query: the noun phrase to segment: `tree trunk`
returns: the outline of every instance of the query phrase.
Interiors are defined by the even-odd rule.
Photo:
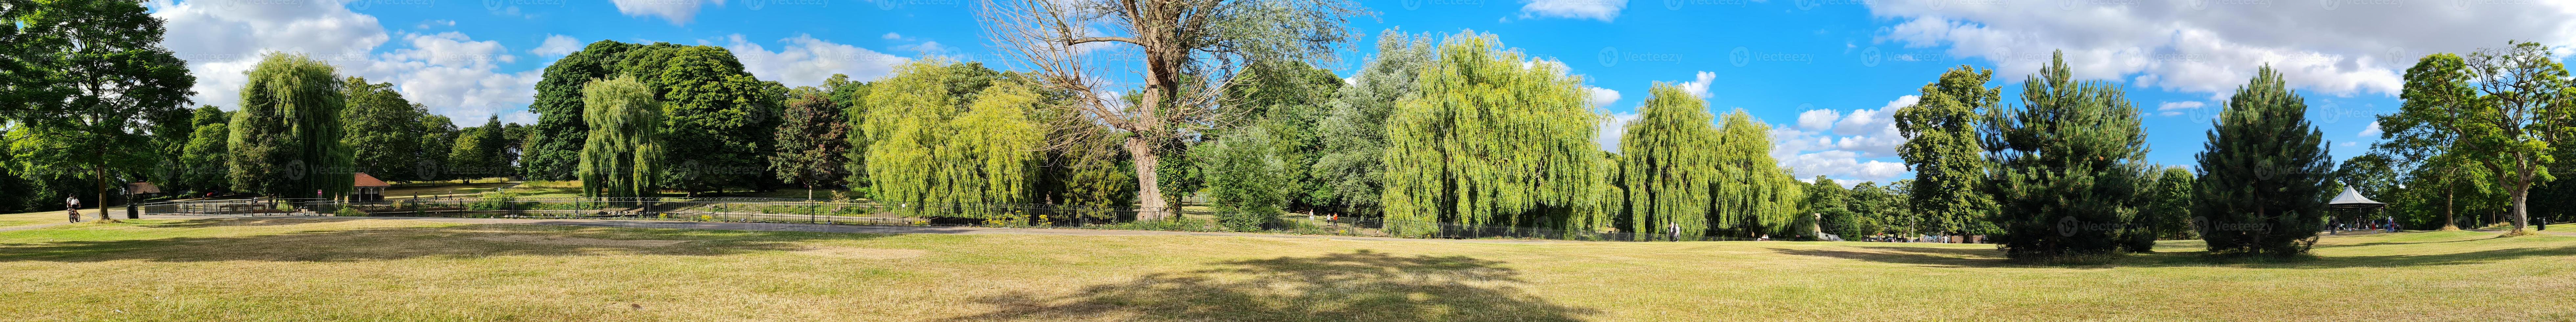
[[[2510,234],[2525,234],[2528,221],[2527,208],[2528,193],[2534,179],[2531,167],[2525,166],[2520,171],[2520,179],[2513,191],[2512,199],[2511,218],[2514,226]]]
[[[1168,218],[1172,212],[1159,187],[1159,177],[1157,173],[1159,158],[1153,148],[1153,144],[1144,138],[1130,136],[1123,145],[1130,153],[1137,176],[1139,205],[1136,219],[1142,221]]]
[[[2446,189],[2445,208],[2444,207],[2445,223],[2443,230],[2460,230],[2456,224],[2455,206],[2456,194],[2456,187],[2452,185],[2444,185],[2449,188]]]

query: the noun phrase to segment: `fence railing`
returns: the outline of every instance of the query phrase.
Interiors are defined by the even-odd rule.
[[[1194,210],[1179,211],[1180,219],[1136,221],[1138,213],[1161,213],[1168,208],[1115,207],[1049,204],[922,203],[740,197],[543,198],[516,197],[461,197],[447,196],[357,201],[305,199],[192,200],[143,204],[144,213],[170,215],[255,216],[309,215],[500,218],[612,219],[875,225],[1059,228],[1189,231],[1247,231],[1315,235],[1434,238],[1496,238],[1619,241],[1670,240],[1675,236],[1609,231],[1596,231],[1412,221],[1395,221],[1373,218],[1284,214],[1252,227],[1227,228],[1215,222],[1212,214]],[[1722,240],[1714,236],[1700,236],[1691,240]]]

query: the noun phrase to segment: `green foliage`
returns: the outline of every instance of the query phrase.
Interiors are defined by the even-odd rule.
[[[346,97],[347,110],[343,112],[344,139],[353,151],[357,170],[381,179],[411,181],[424,180],[421,175],[424,161],[441,157],[430,153],[444,154],[447,150],[423,151],[420,146],[423,128],[416,125],[427,112],[423,107],[409,102],[389,83],[370,83],[363,77],[349,77],[342,86],[342,95]]]
[[[2052,63],[2024,81],[2023,106],[1991,109],[1984,116],[1981,141],[1991,166],[1983,186],[1999,207],[1991,218],[2002,234],[1994,239],[2015,259],[2047,261],[2092,258],[2116,251],[2115,233],[2123,223],[2124,208],[2134,207],[2145,181],[2143,158],[2147,151],[2138,113],[2115,84],[2075,81],[2061,51],[2053,56]]]
[[[783,113],[782,128],[776,132],[773,140],[778,148],[771,157],[770,169],[782,182],[810,188],[818,187],[829,188],[844,186],[849,174],[845,166],[848,162],[850,123],[844,116],[842,106],[825,93],[809,92],[788,103],[788,109]]]
[[[1605,159],[1593,139],[1601,116],[1590,111],[1581,77],[1566,76],[1561,65],[1550,61],[1527,65],[1519,51],[1504,51],[1492,35],[1463,32],[1444,41],[1437,61],[1422,68],[1418,94],[1401,100],[1388,120],[1383,199],[1390,233],[1407,237],[1440,233],[1432,222],[1529,227],[1550,227],[1576,231],[1594,231],[1612,226],[1603,205],[1608,180],[1600,174]]]
[[[1621,185],[1626,189],[1631,214],[1629,231],[1654,232],[1648,239],[1674,238],[1669,232],[1678,229],[1680,239],[1696,240],[1712,227],[1710,220],[1720,176],[1720,134],[1702,100],[1676,86],[1657,81],[1651,88],[1649,96],[1640,109],[1641,117],[1627,126],[1619,144],[1623,154],[1620,160],[1626,172]]]
[[[158,140],[142,131],[156,127],[153,121],[173,122],[186,108],[196,78],[188,74],[187,63],[163,46],[165,28],[141,1],[101,0],[50,0],[0,3],[0,40],[0,90],[0,113],[5,113],[16,138],[7,146],[11,170],[23,176],[39,177],[87,171],[91,184],[83,193],[93,197],[109,194],[111,176],[143,177],[164,160],[172,142],[166,138]],[[92,197],[101,205],[111,205],[111,201]]]
[[[2453,149],[2475,159],[2489,171],[2497,185],[2510,196],[2513,206],[2507,219],[2513,223],[2515,233],[2524,233],[2528,224],[2527,202],[2531,188],[2555,179],[2548,165],[2556,163],[2556,152],[2549,147],[2575,135],[2576,104],[2569,103],[2576,95],[2570,88],[2575,82],[2562,64],[2555,60],[2555,49],[2538,43],[2515,41],[2510,47],[2484,49],[2469,56],[2465,66],[2479,94],[2458,130],[2459,142]]]
[[[868,178],[879,202],[908,206],[900,208],[905,215],[980,218],[1011,215],[995,208],[947,206],[1028,203],[1035,194],[1031,188],[1045,132],[1030,116],[1041,97],[1023,83],[998,81],[996,87],[976,94],[970,107],[959,109],[948,82],[965,75],[948,62],[932,60],[903,65],[892,78],[875,83],[868,99],[870,109],[861,124],[868,128]]]
[[[1980,153],[1983,149],[1976,140],[1976,120],[1981,111],[1995,109],[2000,99],[2000,88],[1982,87],[1991,79],[1992,71],[1962,66],[1945,71],[1937,81],[1922,86],[1919,103],[1898,109],[1893,116],[1895,126],[1907,139],[1898,149],[1898,154],[1916,174],[1909,193],[1909,201],[1918,215],[1924,216],[1921,229],[1949,233],[1960,232],[1977,219],[1990,202],[1975,186],[1983,177],[1986,164]]]
[[[415,174],[419,180],[443,180],[452,179],[459,176],[446,171],[454,162],[448,158],[453,153],[456,141],[464,134],[462,129],[457,128],[451,118],[442,115],[424,114],[419,120],[419,124],[415,126],[420,135],[417,139],[421,157],[419,168]]]
[[[1380,35],[1376,57],[1352,76],[1351,84],[1339,88],[1327,105],[1327,115],[1315,128],[1323,148],[1312,169],[1315,182],[1330,191],[1328,199],[1318,201],[1343,212],[1357,214],[1378,214],[1385,168],[1383,161],[1387,139],[1385,120],[1389,118],[1398,101],[1414,93],[1420,67],[1430,62],[1435,54],[1427,35],[1413,37],[1393,28]]]
[[[1220,99],[1220,111],[1232,119],[1220,121],[1226,125],[1208,131],[1205,137],[1213,137],[1229,150],[1257,150],[1264,161],[1220,160],[1199,164],[1209,180],[1211,202],[1222,197],[1213,194],[1222,191],[1248,191],[1246,187],[1277,191],[1279,202],[1277,210],[1317,209],[1334,199],[1333,191],[1318,181],[1310,170],[1323,152],[1320,134],[1315,129],[1326,115],[1324,105],[1342,85],[1341,78],[1327,71],[1297,61],[1255,63],[1239,76]],[[1257,183],[1231,183],[1227,178],[1243,178],[1231,171],[1264,171]],[[1216,155],[1239,155],[1246,151],[1219,151]]]
[[[642,197],[655,195],[661,186],[659,171],[663,166],[666,150],[663,145],[662,103],[654,98],[650,87],[628,76],[621,76],[613,79],[596,80],[584,88],[585,95],[583,124],[590,125],[577,173],[583,182],[582,194],[589,197]]]
[[[229,138],[227,122],[229,118],[225,112],[213,106],[202,106],[194,111],[192,121],[194,132],[179,158],[179,163],[183,170],[177,182],[188,190],[202,192],[219,192],[231,190],[226,159],[228,155]]]
[[[1289,174],[1302,173],[1292,170],[1303,169],[1292,160],[1295,151],[1286,151],[1291,144],[1283,144],[1283,131],[1295,131],[1265,126],[1240,129],[1222,140],[1197,147],[1195,151],[1206,151],[1211,154],[1201,166],[1207,175],[1210,183],[1207,195],[1220,225],[1239,231],[1258,230],[1288,206],[1292,193],[1298,192],[1297,184]]]
[[[346,196],[352,189],[354,156],[343,138],[345,129],[340,123],[345,104],[341,79],[330,64],[299,54],[276,53],[268,55],[248,73],[248,83],[242,88],[240,110],[231,113],[228,166],[234,189],[288,198],[313,198],[318,190],[321,197]]]
[[[511,160],[504,157],[508,142],[504,135],[504,126],[494,114],[484,125],[460,130],[446,157],[446,171],[448,175],[458,178],[469,179],[510,175]]]
[[[2212,253],[2283,256],[2306,253],[2326,217],[2325,200],[2332,159],[2327,153],[2323,136],[2306,118],[2307,107],[2302,96],[2287,89],[2279,73],[2265,65],[2250,82],[2229,99],[2228,104],[2208,136],[2206,150],[2197,155],[2200,164],[2194,201],[2195,213],[2207,224],[2200,232]]]
[[[700,192],[728,187],[767,187],[776,180],[767,176],[768,159],[778,127],[779,97],[784,96],[784,87],[773,82],[760,81],[749,74],[727,49],[710,46],[686,46],[669,51],[669,58],[652,67],[649,61],[629,61],[648,65],[628,72],[654,72],[660,75],[642,80],[654,87],[664,103],[663,143],[670,155],[689,157],[671,161],[662,171],[664,186]]]
[[[2354,158],[2366,166],[2379,160],[2384,161],[2384,173],[2377,167],[2344,167],[2340,172],[2347,183],[2366,175],[2403,176],[2385,185],[2359,180],[2363,193],[2393,204],[2389,211],[2404,217],[2419,218],[2420,226],[2457,227],[2458,199],[2484,200],[2478,197],[2497,193],[2494,181],[2477,178],[2490,178],[2492,174],[2475,151],[2463,149],[2461,139],[2471,127],[2480,109],[2473,76],[2464,57],[2448,53],[2439,53],[2423,57],[2403,75],[2405,83],[2398,97],[2403,101],[2398,112],[2376,117],[2382,139],[2372,144],[2371,154]]]
[[[2194,175],[2189,169],[2182,167],[2169,167],[2162,171],[2145,193],[2143,202],[2121,235],[2123,251],[2132,252],[2151,252],[2155,241],[2162,239],[2177,239],[2194,238],[2196,233],[2192,228],[2192,208],[2195,188]]]
[[[584,49],[568,54],[548,65],[536,86],[537,93],[528,110],[538,116],[537,124],[533,125],[531,149],[525,152],[526,173],[531,180],[566,180],[575,178],[580,162],[579,155],[587,143],[586,136],[591,128],[585,124],[584,86],[595,80],[618,76],[623,70],[618,67],[628,52],[645,46],[608,40],[603,40],[587,45]],[[431,151],[449,151],[445,149],[431,149]]]
[[[1717,141],[1718,178],[1715,182],[1713,211],[1708,221],[1712,231],[1726,232],[1735,237],[1752,238],[1764,234],[1791,236],[1806,235],[1806,228],[1795,224],[1804,217],[1796,212],[1804,196],[1801,190],[1804,184],[1797,181],[1770,156],[1771,142],[1769,125],[1756,120],[1740,108],[1724,117]]]
[[[925,65],[913,67],[917,72],[908,79],[899,74],[864,86],[834,87],[833,94],[840,95],[844,93],[859,95],[855,103],[844,109],[844,116],[851,124],[847,137],[850,147],[847,168],[848,181],[853,188],[872,184],[869,161],[873,153],[869,150],[876,141],[884,139],[896,124],[872,123],[870,116],[889,105],[914,106],[946,105],[952,106],[948,113],[965,110],[975,95],[1001,78],[999,72],[984,67],[979,63],[953,63],[945,65]],[[875,96],[888,91],[903,91],[888,95],[881,100]],[[876,196],[871,186],[863,195]],[[903,83],[893,83],[898,79],[903,79]]]

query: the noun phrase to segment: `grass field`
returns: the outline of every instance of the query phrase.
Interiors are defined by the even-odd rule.
[[[1989,245],[1834,242],[1710,242],[1668,243],[1385,240],[1217,236],[890,235],[478,225],[392,220],[237,219],[148,220],[0,231],[0,320],[239,321],[737,321],[1438,321],[1955,320],[2576,320],[2576,238],[2557,236],[2498,238],[2479,232],[2423,232],[2331,237],[2318,246],[2315,259],[2283,262],[2212,263],[2193,254],[2197,242],[2167,242],[2158,254],[2136,255],[2102,266],[2035,266],[2006,264]]]

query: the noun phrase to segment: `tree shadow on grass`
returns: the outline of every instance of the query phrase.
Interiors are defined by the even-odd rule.
[[[2576,246],[2536,247],[2511,248],[2450,253],[2393,255],[2348,256],[2309,256],[2287,259],[2231,257],[2214,257],[2205,252],[2166,252],[2124,255],[2110,263],[2085,265],[2055,265],[2018,263],[2004,257],[2000,250],[1890,246],[1878,247],[1851,247],[1847,249],[1775,249],[1779,254],[1827,257],[1943,268],[2003,267],[2020,266],[2052,266],[2070,268],[2155,267],[2217,267],[2313,269],[2362,267],[2403,267],[2478,264],[2538,257],[2576,257]],[[2344,247],[2486,241],[2494,238],[2414,242],[2378,242],[2362,244],[2318,246],[2319,249]]]
[[[1854,250],[1820,249],[1773,249],[1778,253],[1792,255],[1827,257],[1923,266],[1953,268],[2006,266],[2010,264],[1999,250],[1987,249],[1969,249],[1918,247],[1858,247]]]
[[[1517,272],[1500,266],[1501,262],[1461,256],[1401,256],[1362,250],[1351,253],[1220,262],[1218,268],[1193,271],[1151,274],[1126,282],[1090,286],[1066,296],[1040,296],[1018,293],[978,298],[974,300],[998,307],[991,312],[945,319],[968,322],[1003,320],[1036,321],[1077,320],[1210,321],[1575,321],[1599,311],[1556,304],[1521,291]]]
[[[0,244],[0,262],[25,261],[83,262],[130,260],[170,262],[232,261],[339,262],[431,258],[471,258],[501,256],[681,255],[686,256],[718,256],[760,251],[801,249],[800,241],[875,238],[887,235],[865,234],[644,229],[487,224],[440,227],[387,227],[296,231],[291,227],[264,227],[279,231],[272,234],[213,236],[188,236],[144,239],[86,240]],[[204,220],[126,224],[115,226],[58,228],[62,229],[125,228],[106,233],[156,233],[151,229],[180,228],[283,226],[331,222],[336,220],[270,218],[266,219]]]

